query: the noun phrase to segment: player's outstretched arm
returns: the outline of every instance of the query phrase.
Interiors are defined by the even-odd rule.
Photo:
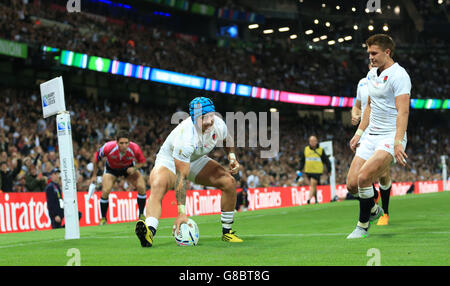
[[[410,94],[403,94],[395,97],[395,103],[397,110],[396,131],[394,145],[394,155],[396,159],[402,166],[406,166],[406,159],[408,157],[403,149],[402,141],[405,135],[407,129],[409,113],[410,99]]]
[[[175,190],[175,194],[177,202],[178,208],[178,216],[176,219],[174,224],[176,227],[175,231],[178,234],[181,223],[187,223],[187,218],[185,209],[186,197],[186,179],[189,172],[190,167],[189,163],[174,159],[175,163],[176,171]]]

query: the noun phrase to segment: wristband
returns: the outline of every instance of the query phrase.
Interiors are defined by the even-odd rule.
[[[399,145],[403,142],[400,140],[395,140],[394,142],[394,146]]]
[[[232,160],[236,160],[236,157],[234,153],[230,153],[228,154],[230,161]]]
[[[179,216],[181,214],[185,214],[186,212],[185,205],[178,205],[178,212]]]
[[[363,135],[364,131],[362,129],[358,129],[355,134],[361,136]]]

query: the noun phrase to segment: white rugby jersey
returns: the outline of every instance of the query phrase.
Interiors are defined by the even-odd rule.
[[[207,132],[200,134],[194,126],[192,119],[189,117],[182,121],[169,135],[161,147],[158,155],[168,156],[184,162],[190,163],[209,153],[216,145],[218,141],[222,141],[226,139],[227,135],[227,127],[224,121],[219,117],[215,115],[214,118],[214,126]]]
[[[367,78],[365,77],[359,81],[357,88],[357,94],[356,99],[360,101],[361,103],[361,120],[363,117],[364,111],[367,105],[368,101],[368,89]]]
[[[371,102],[370,101],[371,107],[370,122],[368,127],[369,133],[378,134],[384,134],[396,131],[396,126],[397,110],[395,104],[395,97],[404,94],[410,94],[411,88],[411,83],[410,78],[406,70],[397,63],[394,63],[392,66],[382,71],[378,77],[377,72],[377,68],[373,68],[369,71],[367,76],[368,90]]]

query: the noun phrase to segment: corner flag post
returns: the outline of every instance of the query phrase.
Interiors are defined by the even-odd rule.
[[[324,141],[319,143],[319,146],[323,148],[325,152],[329,157],[329,158],[331,165],[331,170],[328,170],[331,172],[330,177],[330,181],[331,197],[332,202],[336,195],[336,189],[335,170],[335,159],[333,155],[333,146],[332,141]]]
[[[443,191],[444,191],[448,190],[447,179],[448,181],[447,174],[446,156],[447,155],[441,155],[442,170],[443,182]]]
[[[46,118],[56,114],[56,118],[58,145],[61,173],[62,188],[64,203],[65,235],[66,240],[80,238],[79,225],[79,219],[77,202],[76,185],[76,176],[74,163],[73,146],[70,119],[70,115],[65,107],[64,90],[62,77],[57,77],[40,85],[43,113],[43,117]]]

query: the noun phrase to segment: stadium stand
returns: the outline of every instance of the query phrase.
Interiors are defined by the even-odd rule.
[[[137,19],[129,19],[126,12],[113,9],[99,9],[94,13],[67,13],[61,1],[28,1],[8,0],[0,2],[0,38],[39,47],[43,45],[194,75],[294,92],[353,97],[356,92],[356,84],[366,72],[367,56],[363,48],[351,50],[342,57],[336,57],[328,50],[298,49],[292,44],[269,40],[241,45],[218,45],[217,40],[206,36],[183,33]],[[87,92],[77,90],[67,99],[72,118],[74,148],[78,178],[77,189],[85,191],[90,177],[89,162],[96,149],[113,136],[122,125],[130,128],[134,141],[140,143],[147,160],[147,166],[141,170],[147,177],[154,163],[156,152],[172,128],[166,128],[172,114],[187,107],[180,104],[172,105],[137,104],[129,100],[99,98],[92,101]],[[37,183],[31,183],[31,178],[45,179],[51,169],[58,166],[56,136],[54,132],[55,118],[43,119],[39,111],[32,107],[40,102],[38,89],[2,86],[0,113],[0,160],[7,162],[10,170],[14,169],[19,157],[24,163],[14,183],[13,191],[35,191]],[[355,127],[347,126],[338,116],[329,121],[311,115],[304,117],[282,115],[280,119],[280,154],[272,160],[259,158],[259,148],[238,149],[237,153],[242,165],[241,175],[243,183],[252,170],[259,169],[261,186],[282,186],[297,185],[295,181],[299,158],[298,153],[311,133],[324,134],[320,140],[333,140],[336,157],[336,183],[344,184],[352,154],[347,145]],[[415,111],[411,116],[407,152],[411,169],[393,167],[392,176],[395,181],[435,180],[441,179],[440,154],[449,154],[448,129],[448,115],[436,111],[427,111],[427,120],[420,111]],[[430,98],[447,99],[450,92],[448,77],[450,62],[447,41],[423,33],[417,40],[418,45],[400,45],[396,54],[397,60],[407,69],[413,83],[412,98]],[[427,22],[447,21],[441,6],[418,0],[418,9]],[[231,1],[215,1],[216,7],[243,8]],[[224,153],[219,149],[210,154],[218,161],[225,162]],[[118,182],[114,190],[125,189],[124,182]],[[420,44],[432,44],[425,49]],[[322,181],[330,182],[325,174]],[[37,166],[36,174],[33,169],[32,164]]]
[[[260,86],[273,89],[305,93],[352,97],[356,91],[356,84],[365,72],[367,57],[364,49],[350,51],[344,59],[319,51],[292,51],[293,47],[274,42],[253,44],[243,48],[235,47],[219,47],[216,40],[192,35],[188,35],[117,18],[107,21],[103,18],[93,18],[92,14],[68,14],[62,6],[43,2],[38,6],[15,1],[19,7],[0,5],[3,17],[0,22],[0,38],[23,42],[39,46],[44,45],[153,67],[232,82]],[[448,71],[450,60],[445,49],[439,49],[432,53],[428,49],[416,49],[404,48],[396,52],[397,59],[406,68],[415,84],[413,88],[414,98],[438,98],[445,99],[450,92],[450,85],[445,77],[438,76],[438,70]],[[439,42],[433,42],[432,49],[441,47]]]
[[[67,104],[72,116],[72,132],[78,181],[77,186],[79,191],[86,191],[91,173],[88,165],[97,148],[115,134],[120,127],[129,127],[134,141],[143,146],[143,152],[147,160],[147,165],[142,169],[143,175],[148,176],[160,145],[175,126],[170,126],[170,117],[176,110],[184,110],[184,106],[168,107],[137,104],[131,101],[90,101],[83,93],[69,99]],[[13,191],[30,191],[25,184],[25,178],[30,172],[31,164],[37,165],[37,178],[46,177],[52,168],[60,166],[57,156],[57,142],[54,130],[56,122],[54,118],[42,119],[42,115],[34,107],[36,101],[40,99],[36,90],[7,89],[0,96],[0,100],[9,104],[0,106],[0,138],[2,138],[0,148],[1,160],[8,162],[9,169],[14,169],[18,158],[25,162],[14,183]],[[299,162],[299,151],[305,145],[310,134],[324,134],[318,140],[333,140],[336,163],[336,183],[344,184],[348,168],[353,154],[348,147],[348,140],[354,132],[354,128],[343,124],[340,120],[321,120],[317,117],[295,118],[281,116],[280,121],[280,151],[277,157],[270,159],[263,159],[259,157],[261,148],[237,148],[237,154],[242,166],[241,175],[243,182],[251,170],[260,170],[260,186],[284,186],[297,185],[296,174]],[[450,145],[445,131],[448,127],[438,114],[428,121],[420,118],[420,114],[412,114],[410,126],[407,149],[411,170],[395,166],[392,171],[393,181],[438,180],[442,178],[439,155],[450,153]],[[220,147],[211,153],[211,157],[225,164],[225,154]],[[115,191],[125,188],[122,181],[115,186]],[[323,174],[322,180],[328,184],[330,178]],[[434,138],[429,141],[422,138]],[[101,164],[99,174],[103,172]]]

